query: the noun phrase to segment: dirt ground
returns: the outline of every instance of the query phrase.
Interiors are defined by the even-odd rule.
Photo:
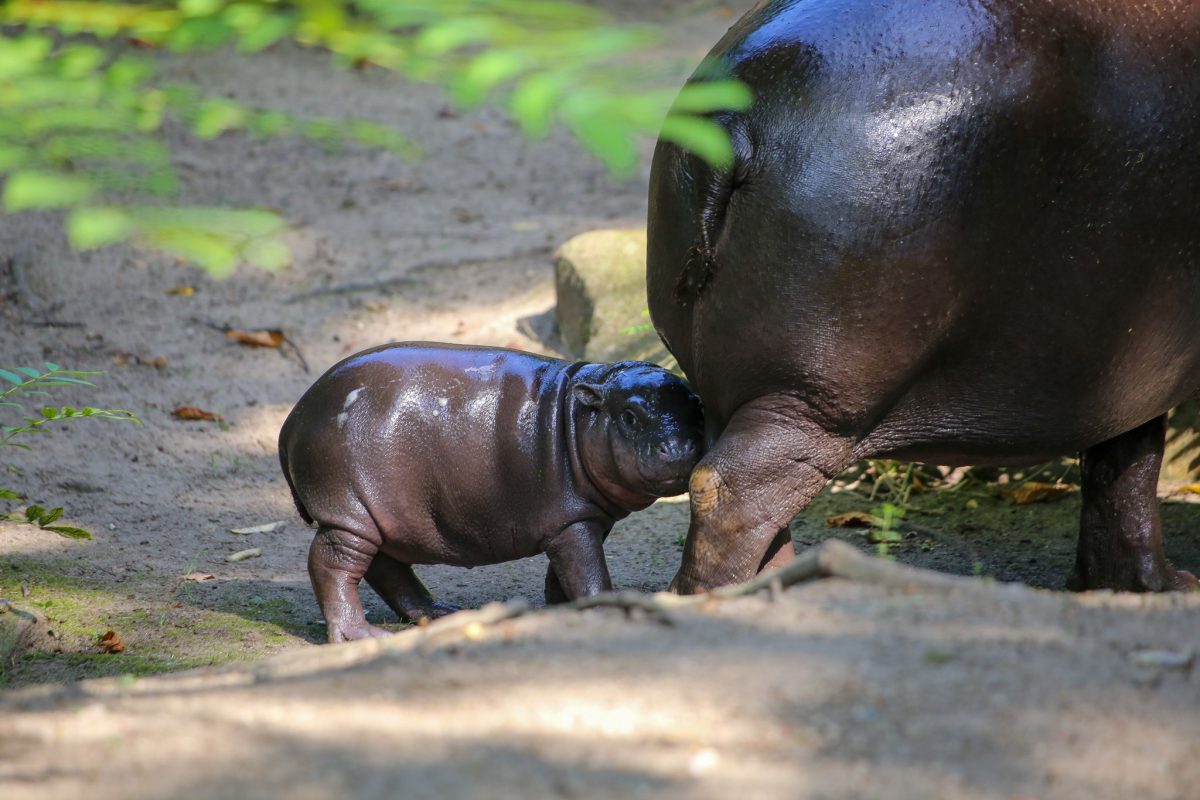
[[[188,201],[271,206],[293,221],[294,266],[275,275],[246,269],[222,282],[174,260],[121,248],[73,254],[51,216],[0,217],[0,249],[16,266],[0,276],[0,367],[54,363],[105,372],[95,389],[62,394],[61,403],[132,409],[143,426],[93,420],[61,427],[29,453],[7,452],[2,484],[43,505],[67,507],[67,520],[94,531],[93,541],[74,542],[15,523],[0,523],[0,595],[39,617],[1,673],[8,689],[0,698],[0,796],[67,797],[115,785],[128,797],[641,796],[932,797],[1196,797],[1200,780],[1200,673],[1186,656],[1200,649],[1200,597],[1069,596],[1008,587],[909,593],[836,579],[793,589],[776,602],[756,597],[679,613],[673,626],[602,611],[535,613],[430,644],[409,630],[381,645],[315,648],[325,635],[304,568],[311,532],[296,516],[278,467],[274,441],[290,405],[325,368],[353,351],[391,340],[441,340],[554,352],[552,251],[575,232],[644,223],[647,164],[629,180],[614,180],[564,135],[527,143],[497,111],[454,112],[440,92],[370,72],[336,73],[320,55],[282,47],[252,61],[226,54],[165,62],[163,70],[248,102],[298,113],[366,117],[405,129],[427,152],[419,163],[360,149],[330,157],[306,142],[174,137]],[[1007,501],[996,485],[972,478],[955,489],[916,495],[892,555],[904,563],[1057,590],[1073,559],[1079,495],[1020,507]],[[674,498],[618,524],[606,551],[619,588],[661,591],[678,565],[688,505]],[[439,598],[468,609],[515,597],[540,605],[544,558],[469,570],[432,566],[418,571]],[[624,17],[669,21],[681,78],[741,11],[705,3],[613,4]],[[818,499],[792,527],[801,548],[834,534],[871,551],[861,530],[830,530],[826,516],[878,506],[850,476]],[[1168,556],[1180,567],[1200,568],[1200,506],[1163,487]],[[246,348],[213,327],[282,328],[301,354]],[[178,421],[169,413],[181,405],[220,413],[223,423]],[[230,664],[231,673],[141,678],[152,673]],[[372,621],[399,630],[389,611],[366,590]],[[95,642],[108,629],[122,638],[125,652],[105,655]],[[284,521],[268,533],[232,534],[230,529]],[[124,676],[107,682],[35,687],[103,675]],[[226,555],[259,547],[262,556],[230,564]],[[236,664],[282,657],[246,672]]]

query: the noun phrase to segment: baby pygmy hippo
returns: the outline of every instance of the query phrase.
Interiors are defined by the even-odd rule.
[[[561,602],[612,588],[601,544],[616,521],[662,497],[682,493],[702,452],[703,420],[699,400],[680,379],[660,367],[643,362],[573,363],[513,350],[428,343],[398,343],[363,351],[335,365],[303,395],[281,428],[279,443],[281,464],[302,518],[319,526],[309,552],[309,573],[332,642],[387,635],[365,619],[357,587],[363,577],[397,614],[410,620],[439,617],[457,609],[436,602],[412,570],[412,564],[484,565],[545,553],[551,560],[545,588],[547,602]]]

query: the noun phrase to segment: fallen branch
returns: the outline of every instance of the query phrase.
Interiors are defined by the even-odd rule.
[[[539,611],[520,599],[455,613],[389,637],[351,642],[336,646],[305,649],[273,657],[253,667],[204,669],[140,680],[131,685],[126,680],[111,678],[89,680],[62,687],[35,687],[10,695],[10,705],[17,708],[30,707],[53,700],[94,698],[119,695],[139,695],[243,686],[266,680],[301,677],[319,672],[354,667],[391,654],[427,651],[456,641],[481,639],[489,626]],[[631,591],[611,592],[578,599],[559,607],[569,609],[616,608],[647,613],[663,624],[673,624],[672,611],[743,597],[768,589],[774,598],[790,585],[831,576],[901,590],[916,590],[941,594],[961,592],[993,592],[1005,586],[969,578],[941,574],[872,557],[839,540],[829,540],[802,553],[791,563],[737,585],[722,587],[703,594],[682,596],[664,592],[649,595]]]

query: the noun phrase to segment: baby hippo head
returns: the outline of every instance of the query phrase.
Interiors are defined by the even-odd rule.
[[[654,497],[669,496],[685,492],[691,472],[703,454],[704,424],[700,401],[682,380],[663,368],[645,362],[621,362],[610,366],[595,382],[582,381],[573,387],[573,395],[584,415],[580,421],[580,456],[596,482],[609,484],[599,489],[616,487],[626,493]]]

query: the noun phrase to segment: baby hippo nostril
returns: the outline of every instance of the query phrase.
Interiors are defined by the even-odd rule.
[[[690,456],[695,450],[695,445],[692,441],[680,442],[662,442],[658,445],[657,452],[662,459],[669,461],[675,461]]]

